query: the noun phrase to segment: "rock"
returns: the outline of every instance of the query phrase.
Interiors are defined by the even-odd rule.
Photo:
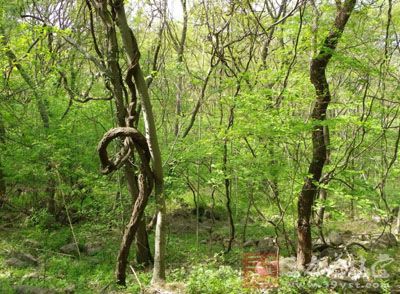
[[[328,235],[328,239],[327,237],[329,243],[336,246],[343,244],[343,240],[342,235],[338,232],[332,232]]]
[[[381,247],[392,247],[397,246],[397,240],[394,234],[393,234],[389,232],[384,232],[381,237],[377,240],[376,241],[377,245]]]
[[[286,274],[297,270],[296,258],[294,257],[284,257],[279,259],[279,270],[280,274]]]
[[[314,255],[313,254],[311,260],[304,269],[307,272],[314,272],[318,270],[318,258]]]
[[[373,215],[371,218],[371,220],[375,223],[379,225],[383,225],[387,224],[391,222],[391,218],[390,216],[388,217],[377,215]]]
[[[329,234],[327,239],[329,243],[335,246],[338,246],[346,243],[349,242],[352,237],[352,232],[347,230],[348,231],[340,232],[336,232],[334,231]]]
[[[38,266],[39,263],[37,259],[30,254],[24,253],[14,253],[14,257],[19,259],[28,264],[34,266]]]
[[[38,260],[31,255],[31,254],[17,252],[13,252],[10,254],[12,257],[6,260],[5,263],[10,266],[21,268],[24,267],[35,266],[35,268],[39,264]]]
[[[272,252],[276,251],[277,247],[276,246],[275,240],[271,237],[266,237],[258,242],[257,247],[260,252]]]
[[[342,233],[342,237],[344,241],[344,243],[348,243],[354,236],[353,237],[353,232],[349,230],[347,230]]]
[[[345,256],[340,256],[331,262],[330,262],[328,257],[317,259],[313,257],[313,258],[306,270],[306,274],[312,276],[323,276],[327,277],[331,279],[338,279],[347,281],[369,280],[369,271],[364,265],[364,261],[355,259],[357,258],[354,255],[350,257],[347,253]]]
[[[382,219],[381,217],[377,215],[373,215],[371,218],[372,221],[378,224],[380,224]]]
[[[257,246],[258,242],[257,240],[249,240],[243,243],[243,247],[253,247]]]
[[[329,257],[326,256],[326,257],[321,258],[318,262],[318,268],[319,270],[327,268],[329,265]]]
[[[55,294],[56,292],[56,291],[49,289],[31,286],[24,285],[20,285],[15,287],[14,288],[16,294]]]
[[[28,280],[31,279],[38,279],[40,278],[40,274],[37,272],[33,272],[26,274],[22,277],[22,281]]]
[[[321,251],[319,258],[321,258],[321,259],[326,257],[330,260],[332,260],[337,259],[335,258],[341,255],[341,253],[339,251],[334,248],[330,247],[328,247]]]
[[[20,268],[27,267],[28,265],[22,261],[16,258],[10,258],[6,260],[5,259],[5,264],[12,267]]]
[[[61,247],[60,250],[62,253],[72,255],[78,255],[77,248],[75,243],[70,243]],[[86,252],[86,246],[84,245],[79,244],[78,246],[81,253],[84,252]]]

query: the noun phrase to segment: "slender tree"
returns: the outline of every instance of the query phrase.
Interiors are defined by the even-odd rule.
[[[297,256],[297,263],[299,267],[304,267],[311,261],[312,247],[310,218],[311,216],[313,203],[318,191],[318,183],[321,177],[323,168],[326,162],[327,149],[323,126],[322,122],[326,119],[327,108],[331,100],[331,96],[328,83],[326,77],[326,69],[331,59],[356,3],[356,0],[345,0],[344,2],[336,1],[337,5],[337,11],[334,23],[319,52],[311,61],[310,72],[310,79],[316,91],[316,99],[314,107],[312,111],[311,117],[314,122],[312,133],[312,158],[308,169],[308,173],[298,200],[298,212],[297,233],[298,237]]]
[[[0,156],[0,208],[2,207],[7,199],[6,198],[6,187],[5,176],[3,171],[2,162],[1,164],[2,159]],[[0,151],[2,147],[3,149],[3,145],[5,142],[5,129],[3,119],[1,113],[0,114]]]
[[[176,106],[175,110],[176,118],[175,122],[174,131],[175,136],[178,136],[180,128],[180,119],[179,119],[182,114],[182,107],[183,85],[184,87],[183,80],[184,75],[183,68],[184,52],[186,44],[187,29],[188,23],[187,0],[181,0],[183,19],[182,30],[181,35],[179,41],[175,41],[174,43],[177,54],[177,64],[179,69],[177,85],[176,102]],[[173,38],[172,32],[171,37]]]

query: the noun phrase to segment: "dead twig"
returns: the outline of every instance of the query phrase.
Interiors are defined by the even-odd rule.
[[[135,277],[138,283],[140,288],[140,292],[143,293],[144,293],[143,287],[133,267],[131,265],[129,266]]]

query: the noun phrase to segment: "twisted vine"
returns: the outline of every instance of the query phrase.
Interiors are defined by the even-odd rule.
[[[154,179],[150,164],[151,157],[146,138],[136,129],[132,127],[118,127],[111,129],[105,133],[99,143],[97,148],[101,164],[101,173],[108,174],[116,170],[126,163],[133,151],[136,150],[141,160],[141,164],[139,170],[139,175],[137,179],[139,193],[132,210],[131,217],[126,227],[121,244],[117,260],[117,264],[116,275],[118,284],[125,284],[127,263],[130,247],[133,241],[145,208],[153,187]],[[117,138],[123,139],[124,144],[114,160],[111,160],[108,155],[107,148],[110,143]]]

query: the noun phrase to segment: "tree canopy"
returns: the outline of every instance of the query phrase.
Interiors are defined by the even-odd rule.
[[[353,270],[361,268],[348,260],[365,260],[370,276],[358,279],[362,285],[377,283],[382,293],[398,290],[400,273],[391,261],[400,257],[396,244],[400,231],[399,192],[396,187],[400,173],[399,156],[400,130],[400,4],[392,0],[291,0],[239,1],[179,0],[135,1],[113,0],[0,0],[0,237],[0,249],[0,291],[18,291],[18,287],[43,287],[63,292],[72,285],[75,293],[95,293],[109,290],[124,293],[145,293],[150,287],[183,293],[245,293],[243,259],[247,252],[265,252],[259,248],[268,238],[282,260],[278,293],[334,293],[339,290],[336,278],[309,267],[322,261],[329,250],[348,255],[347,263]],[[36,261],[35,276],[29,277],[30,267],[15,268],[10,259],[22,261],[28,253]],[[301,276],[284,276],[285,262],[296,268]],[[376,266],[387,273],[387,277],[373,276]],[[329,269],[342,257],[329,257]],[[42,244],[26,245],[33,241]]]

